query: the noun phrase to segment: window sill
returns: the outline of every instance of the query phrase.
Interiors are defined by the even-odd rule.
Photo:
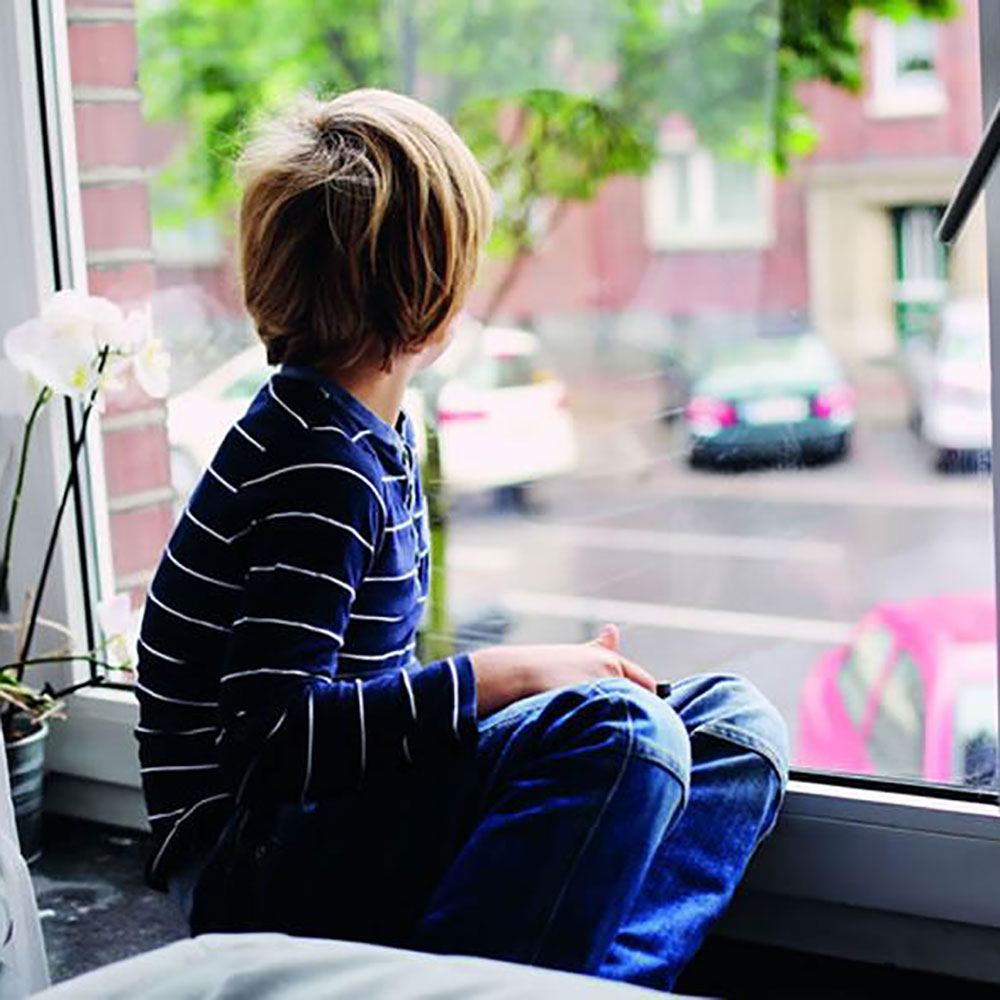
[[[675,232],[668,237],[647,237],[647,246],[653,253],[679,253],[718,252],[765,249],[774,244],[774,234],[764,229],[738,231],[700,231],[688,233]]]
[[[872,97],[865,105],[865,113],[870,119],[884,120],[937,117],[946,113],[949,106],[946,94],[942,88],[910,91],[903,90]]]

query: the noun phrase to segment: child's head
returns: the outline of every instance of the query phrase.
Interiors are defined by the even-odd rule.
[[[240,271],[245,302],[272,363],[329,364],[346,369],[362,362],[389,366],[396,354],[418,351],[435,335],[440,335],[462,305],[476,275],[480,251],[491,226],[490,188],[481,168],[464,143],[441,116],[415,100],[387,91],[368,89],[349,92],[326,102],[305,97],[266,123],[242,154],[238,172],[244,189],[240,213]]]

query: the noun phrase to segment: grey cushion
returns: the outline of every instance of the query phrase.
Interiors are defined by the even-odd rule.
[[[431,955],[364,944],[288,937],[280,934],[208,935],[176,943],[75,978],[37,995],[38,1000],[135,1000],[192,1000],[210,997],[214,1000],[367,1000],[534,1000],[570,997],[574,1000],[640,1000],[644,997],[661,999],[665,994],[593,978],[475,958]]]

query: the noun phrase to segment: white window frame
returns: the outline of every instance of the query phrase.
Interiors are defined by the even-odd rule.
[[[715,202],[715,171],[718,160],[710,151],[689,141],[669,140],[660,147],[664,158],[655,163],[643,181],[643,205],[644,227],[647,246],[653,251],[706,251],[765,248],[774,241],[774,180],[770,170],[762,165],[756,169],[756,184],[759,213],[757,218],[742,224],[726,224],[718,221]],[[690,213],[687,221],[678,220],[675,210],[677,199],[673,172],[667,158],[672,156],[686,157],[689,163]]]
[[[945,113],[948,107],[947,93],[936,66],[934,74],[923,80],[900,78],[897,69],[897,42],[900,25],[891,19],[874,18],[871,25],[870,48],[871,95],[866,106],[867,113],[874,118],[907,118],[936,116]],[[936,33],[939,27],[931,22],[930,27]],[[940,44],[935,44],[936,54],[940,52]]]
[[[1000,813],[995,796],[989,801],[853,787],[811,779],[793,781],[775,833],[763,846],[735,903],[722,923],[721,932],[749,940],[1000,982],[1000,949],[994,947],[1000,927]],[[19,239],[0,243],[0,329],[33,313],[53,286],[55,266],[79,281],[83,261],[76,191],[63,1],[38,2],[42,17],[41,71],[46,79],[51,188],[60,204],[49,206],[39,114],[36,59],[29,2],[0,5],[0,124],[10,141],[0,153],[0,214],[12,222]],[[136,747],[132,734],[137,709],[131,693],[97,689],[74,696],[67,721],[52,727],[50,807],[77,815],[139,827],[143,825]],[[65,468],[65,430],[57,407],[52,411],[35,458],[31,499],[19,535],[29,539],[43,537]],[[81,570],[73,533],[67,531],[49,588],[46,613],[69,622],[83,635]],[[981,7],[985,107],[992,108],[1000,94],[1000,4],[983,0]],[[1000,250],[990,257],[994,410],[1000,409]],[[1000,235],[1000,188],[995,181],[987,199],[990,232]],[[107,536],[97,539],[104,583],[111,584]],[[92,523],[107,524],[101,489],[94,488]],[[0,418],[0,445],[6,445],[18,429],[15,421]],[[91,455],[93,482],[99,483],[99,438],[95,433]],[[994,509],[1000,512],[1000,475],[994,481]]]

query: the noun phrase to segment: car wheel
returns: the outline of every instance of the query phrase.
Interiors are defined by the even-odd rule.
[[[960,453],[948,448],[938,448],[935,460],[935,470],[941,473],[953,473],[959,471],[961,463],[960,461],[961,457]]]

